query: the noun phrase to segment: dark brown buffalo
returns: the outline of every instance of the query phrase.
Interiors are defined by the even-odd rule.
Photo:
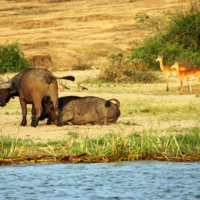
[[[84,97],[72,96],[68,96],[66,97],[62,97],[58,99],[59,113],[62,125],[68,124],[68,122],[69,122],[75,125],[81,125],[89,123],[94,124],[100,124],[115,123],[120,115],[120,109],[119,111],[120,103],[118,100],[114,99],[107,100],[100,98],[92,96]],[[54,124],[56,119],[53,105],[51,101],[47,102],[49,103],[43,104],[44,108],[40,118],[40,120],[43,120],[44,118],[48,118],[47,124]],[[115,104],[110,101],[114,101],[117,103]]]
[[[55,111],[55,121],[56,125],[61,126],[60,119],[58,113],[58,92],[57,79],[65,79],[74,81],[74,77],[72,76],[58,77],[54,76],[51,72],[45,69],[41,68],[36,69],[34,68],[29,68],[18,74],[8,81],[0,84],[0,107],[4,107],[9,100],[14,96],[18,96],[22,107],[22,112],[23,118],[20,126],[24,126],[28,123],[26,119],[27,109],[26,104],[32,104],[32,116],[36,111],[34,120],[32,120],[31,126],[37,127],[39,119],[42,112],[42,100],[48,97],[52,100]]]

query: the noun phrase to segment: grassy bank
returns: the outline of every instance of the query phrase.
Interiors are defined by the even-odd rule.
[[[16,163],[22,164],[27,163],[50,162],[85,163],[108,162],[133,161],[134,160],[148,160],[171,161],[181,162],[200,161],[200,127],[197,126],[186,129],[179,129],[173,128],[166,130],[165,135],[161,137],[159,135],[159,130],[152,130],[154,129],[145,130],[141,133],[133,132],[132,134],[126,135],[125,129],[118,133],[113,132],[101,137],[100,136],[95,139],[87,138],[82,138],[75,132],[69,132],[70,137],[66,140],[45,142],[41,140],[40,142],[36,143],[27,139],[12,138],[1,135],[1,139],[0,144],[1,148],[0,155],[0,165],[4,165]],[[174,136],[173,132],[180,132]]]

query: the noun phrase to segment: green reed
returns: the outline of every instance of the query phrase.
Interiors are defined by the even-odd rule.
[[[38,143],[34,143],[33,141],[19,139],[18,137],[14,138],[6,137],[1,135],[1,140],[0,144],[1,148],[0,153],[0,158],[9,158],[33,156],[50,155],[54,156],[63,155],[77,155],[86,154],[90,156],[90,158],[84,162],[111,162],[126,161],[146,159],[152,159],[156,160],[161,157],[165,160],[172,160],[182,158],[188,158],[189,155],[197,155],[197,159],[200,159],[200,127],[194,127],[181,130],[184,132],[174,136],[173,132],[166,132],[160,136],[160,129],[154,130],[153,129],[145,130],[141,133],[133,132],[127,136],[125,128],[121,128],[119,133],[112,132],[103,136],[99,136],[96,138],[83,138],[71,133],[71,136],[68,140],[49,142],[42,141]]]

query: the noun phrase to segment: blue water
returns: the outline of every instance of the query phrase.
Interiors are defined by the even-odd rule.
[[[9,199],[43,200],[60,199],[82,199],[80,200],[89,199],[95,200],[98,199],[121,199],[125,200],[134,199],[150,199],[154,200],[159,199],[169,199],[171,200],[178,199],[182,200],[187,199],[191,200],[196,199],[200,199],[200,162],[190,163],[177,163],[169,162],[147,161],[135,161],[133,162],[128,162],[101,164],[102,163],[92,164],[55,164],[51,163],[8,166],[0,167],[0,200]]]

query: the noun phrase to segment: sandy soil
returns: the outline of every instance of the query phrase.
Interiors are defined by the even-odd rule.
[[[30,115],[27,116],[28,122],[27,126],[23,127],[19,126],[22,118],[21,113],[21,107],[19,103],[19,99],[15,98],[8,103],[6,107],[0,109],[0,129],[3,135],[18,136],[21,138],[29,138],[35,141],[39,141],[58,140],[67,139],[69,136],[69,131],[75,132],[83,138],[90,137],[95,137],[99,135],[107,134],[112,132],[129,134],[133,132],[141,132],[144,130],[156,129],[160,129],[159,135],[165,134],[165,129],[172,127],[191,127],[197,124],[197,119],[191,120],[186,120],[160,121],[158,124],[158,118],[155,116],[150,116],[142,117],[138,114],[132,117],[119,117],[118,122],[115,124],[102,126],[98,125],[91,126],[85,125],[80,126],[76,125],[72,126],[66,126],[58,127],[54,125],[46,125],[46,120],[38,122],[40,123],[36,128],[30,127],[31,117]],[[129,93],[125,94],[117,94],[82,92],[78,91],[78,89],[73,89],[77,87],[77,83],[72,82],[68,82],[68,87],[72,88],[72,90],[64,90],[63,92],[61,87],[59,90],[59,97],[71,95],[84,96],[96,96],[107,99],[116,98],[120,101],[128,99],[138,100],[150,99],[172,101],[199,101],[199,98],[196,98],[194,93],[189,95],[189,91],[185,85],[184,90],[184,94],[180,95],[179,92],[176,92],[172,95],[150,95]],[[54,72],[55,75],[69,75],[73,74],[79,80],[88,76],[95,76],[100,72],[96,70],[90,70],[88,71],[82,71]],[[151,86],[158,90],[162,88],[164,91],[166,87],[166,83],[162,83],[158,84],[151,84]],[[177,90],[177,82],[170,82],[170,90]],[[192,87],[194,89],[200,89],[199,85],[194,84]],[[123,125],[129,121],[134,123],[131,125]],[[89,90],[93,86],[88,86]],[[137,87],[133,85],[132,88]],[[122,103],[121,108],[124,107]]]

